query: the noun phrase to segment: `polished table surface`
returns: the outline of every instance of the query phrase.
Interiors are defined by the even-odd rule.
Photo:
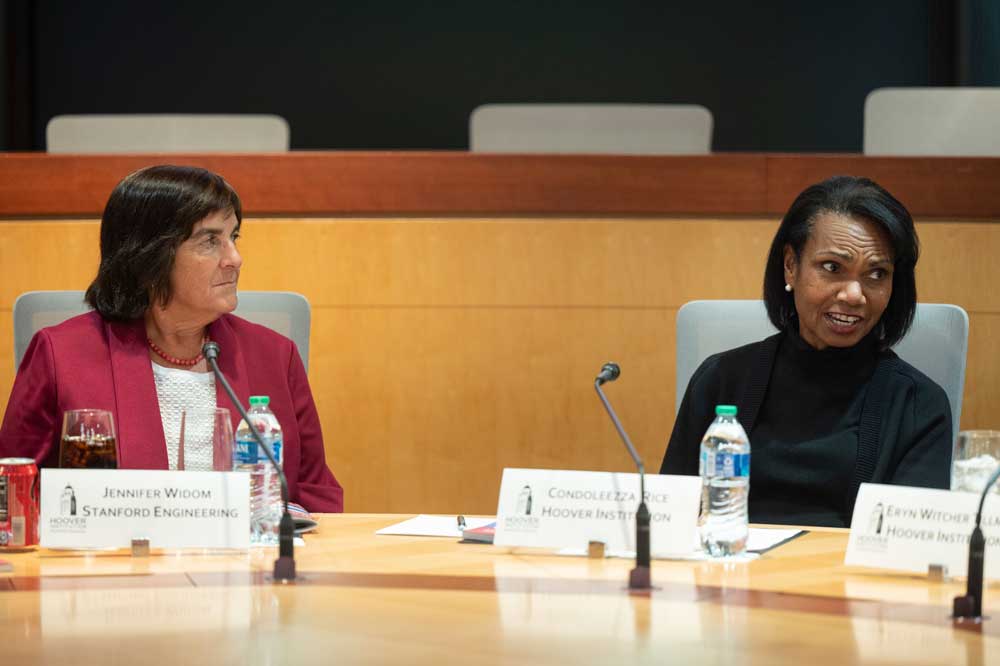
[[[623,587],[631,563],[625,560],[572,558],[427,537],[377,536],[373,532],[410,516],[352,514],[320,517],[320,528],[296,552],[301,581],[277,586],[267,579],[275,553],[270,548],[244,553],[159,553],[135,559],[126,552],[74,553],[45,550],[0,554],[13,568],[0,576],[0,649],[4,664],[356,663],[665,664],[1000,664],[1000,585],[987,588],[986,609],[995,616],[981,625],[957,625],[948,616],[952,597],[963,589],[962,584],[843,566],[846,530],[813,530],[747,563],[655,561],[652,593],[630,593]]]

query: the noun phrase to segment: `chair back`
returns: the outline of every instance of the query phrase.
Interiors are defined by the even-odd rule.
[[[677,313],[676,406],[678,410],[691,377],[700,364],[710,355],[757,341],[774,334],[778,330],[769,322],[763,300],[701,300],[685,303]],[[929,377],[946,391],[952,410],[954,435],[959,431],[968,342],[968,314],[957,305],[918,303],[913,324],[905,337],[893,349],[899,356]]]
[[[864,108],[864,135],[863,152],[868,155],[985,156],[1000,156],[1000,88],[884,88],[875,90],[867,96]]]
[[[306,371],[308,371],[311,319],[311,308],[309,302],[303,295],[293,292],[265,291],[241,291],[239,293],[239,302],[234,314],[250,321],[267,327],[291,339],[296,345]]]
[[[239,304],[234,314],[250,321],[267,327],[291,339],[295,342],[304,365],[308,372],[309,345],[311,314],[310,305],[304,296],[295,292],[239,291]],[[85,313],[92,308],[83,300],[84,291],[67,290],[63,291],[34,291],[21,294],[16,300],[13,306],[15,367],[18,367],[34,334],[41,328],[57,324],[73,316]]]
[[[516,153],[574,153],[643,155],[688,154],[708,154],[711,150],[713,118],[711,112],[703,106],[675,104],[653,105],[574,104],[488,104],[475,108],[470,117],[470,150],[477,152]]]
[[[71,153],[226,152],[239,153],[288,151],[290,140],[289,125],[285,119],[276,115],[151,115],[61,115],[50,119],[46,129],[46,144],[48,153]]]

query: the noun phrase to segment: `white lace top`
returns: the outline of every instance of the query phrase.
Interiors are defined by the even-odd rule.
[[[213,373],[199,373],[181,369],[167,368],[151,362],[167,450],[169,469],[177,469],[181,416],[182,411],[188,411],[185,421],[185,470],[212,471],[213,467],[212,439],[214,420],[209,418],[196,418],[196,411],[216,407],[216,391]]]

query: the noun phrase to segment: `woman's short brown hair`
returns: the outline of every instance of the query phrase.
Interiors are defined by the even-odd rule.
[[[196,223],[217,212],[233,213],[240,224],[242,220],[241,202],[233,188],[220,176],[204,169],[184,166],[160,165],[136,171],[122,180],[111,193],[103,213],[100,232],[101,259],[97,275],[85,294],[86,301],[105,318],[118,321],[140,318],[153,302],[165,304],[171,299],[170,278],[177,247],[190,236]]]

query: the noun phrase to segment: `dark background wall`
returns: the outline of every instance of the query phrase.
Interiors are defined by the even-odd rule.
[[[984,31],[962,23],[976,12],[1000,22],[994,0],[876,0],[747,2],[731,0],[708,3],[625,0],[509,0],[495,3],[470,0],[275,3],[262,0],[143,3],[132,0],[105,0],[101,2],[0,0],[6,7],[7,72],[21,73],[0,86],[6,129],[0,148],[44,150],[44,125],[54,115],[68,113],[277,113],[290,120],[293,149],[466,149],[468,113],[479,104],[491,102],[569,102],[700,103],[715,114],[715,151],[860,151],[863,101],[877,87],[960,83],[961,67],[989,83],[1000,83],[996,66],[980,62],[984,49],[996,59],[997,30],[979,47],[972,43]],[[955,42],[964,33],[964,51]]]

